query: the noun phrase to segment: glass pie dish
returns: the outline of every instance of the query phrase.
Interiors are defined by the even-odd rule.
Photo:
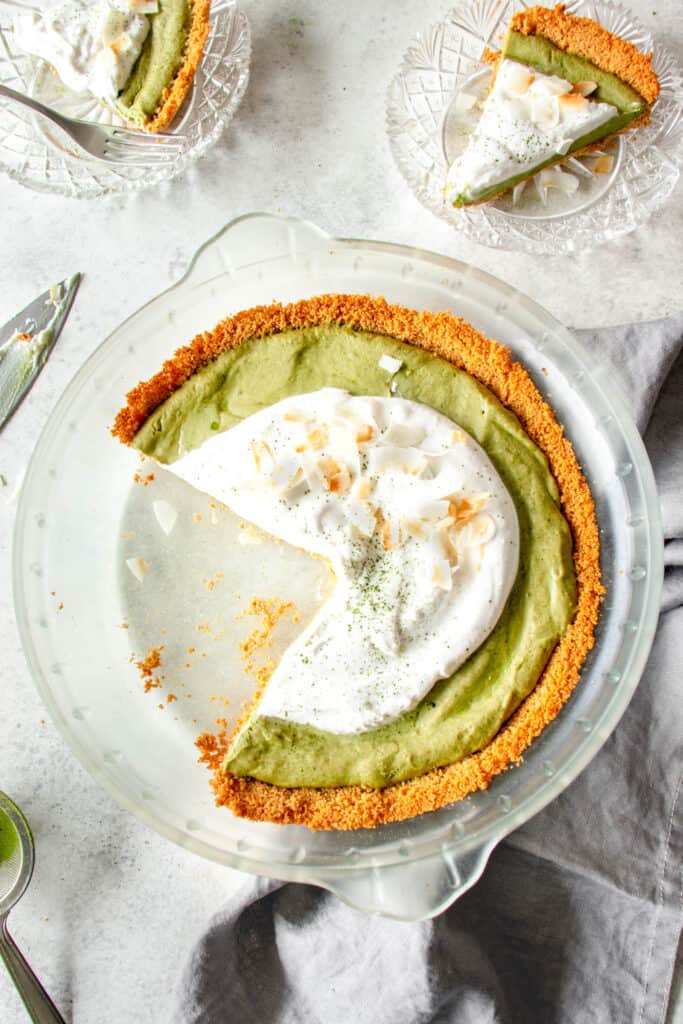
[[[132,192],[170,180],[182,172],[216,142],[236,111],[248,84],[251,47],[249,24],[245,15],[232,0],[213,0],[211,7],[211,28],[193,84],[181,108],[168,131],[181,133],[187,139],[172,159],[155,168],[126,166],[93,159],[79,149],[65,133],[24,106],[5,100],[0,100],[0,170],[29,188],[79,198],[92,198],[124,192]],[[0,83],[32,97],[67,116],[106,124],[120,123],[111,112],[90,95],[75,93],[64,86],[48,64],[19,50],[15,44],[12,24],[19,6],[0,4]]]
[[[609,0],[568,0],[564,6],[569,13],[589,17],[653,56],[653,66],[662,87],[648,127],[617,138],[607,151],[614,158],[609,173],[594,174],[595,155],[571,159],[564,166],[579,184],[571,196],[556,189],[540,189],[537,178],[527,184],[516,202],[508,192],[492,202],[455,209],[443,196],[448,168],[464,147],[481,114],[477,105],[465,117],[458,112],[457,97],[462,92],[484,99],[492,70],[481,59],[484,49],[498,50],[513,13],[531,5],[523,0],[464,0],[440,22],[422,33],[405,53],[400,68],[390,83],[386,101],[386,129],[396,165],[418,200],[430,211],[479,244],[531,253],[558,253],[590,248],[634,230],[665,202],[679,180],[683,151],[683,78],[674,58],[626,8]]]
[[[310,223],[255,213],[230,223],[198,252],[184,278],[121,324],[75,376],[50,418],[29,465],[18,513],[14,553],[14,588],[20,634],[35,682],[53,718],[81,762],[118,802],[160,833],[199,855],[258,875],[322,885],[357,907],[409,921],[439,913],[478,879],[495,844],[559,794],[591,760],[618,722],[640,678],[656,627],[662,574],[662,539],[653,476],[642,442],[614,383],[612,368],[524,295],[464,263],[423,251],[377,242],[332,238]],[[109,430],[127,389],[150,376],[175,349],[228,314],[256,304],[299,299],[326,292],[370,292],[418,309],[451,310],[510,348],[530,372],[572,439],[596,501],[606,595],[594,648],[575,693],[554,722],[529,749],[522,764],[497,777],[488,790],[439,810],[401,823],[352,832],[312,832],[304,828],[246,821],[214,806],[206,769],[198,765],[194,739],[217,716],[235,718],[247,684],[230,654],[246,629],[234,616],[233,594],[213,584],[219,556],[232,574],[233,588],[277,587],[301,573],[301,590],[314,590],[299,553],[238,544],[229,517],[211,533],[208,511],[196,496],[170,493],[164,474],[110,436]],[[173,663],[175,702],[166,704],[162,690],[145,693],[133,660],[160,637]],[[169,538],[151,527],[154,500],[174,502],[179,518]],[[126,564],[142,554],[153,567],[141,588]],[[203,623],[210,620],[219,644],[203,637]],[[197,669],[199,642],[208,654]]]

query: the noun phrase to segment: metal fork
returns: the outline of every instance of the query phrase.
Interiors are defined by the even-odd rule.
[[[65,116],[37,101],[0,83],[0,95],[27,106],[56,124],[66,132],[78,146],[95,159],[133,167],[155,167],[172,160],[181,152],[186,139],[183,135],[159,133],[146,133],[115,126],[102,125]]]

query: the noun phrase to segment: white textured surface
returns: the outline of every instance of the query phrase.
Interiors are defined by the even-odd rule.
[[[568,324],[595,326],[659,317],[681,309],[683,288],[683,185],[644,228],[622,240],[577,257],[538,260],[489,250],[464,241],[418,205],[393,167],[384,135],[384,91],[403,52],[421,28],[445,15],[449,2],[370,4],[352,0],[342,6],[301,0],[283,7],[270,0],[242,4],[252,22],[254,48],[251,83],[238,115],[218,145],[186,176],[159,192],[88,203],[34,194],[4,179],[0,180],[3,246],[0,255],[0,324],[50,283],[80,269],[86,274],[66,328],[47,367],[25,403],[0,438],[0,566],[0,649],[3,653],[3,713],[0,731],[0,785],[26,810],[37,840],[37,867],[30,890],[11,918],[12,930],[68,1019],[85,1024],[125,1021],[167,1024],[175,978],[210,911],[240,885],[243,876],[204,862],[157,837],[115,807],[82,770],[51,725],[33,687],[18,643],[9,588],[11,534],[16,504],[11,497],[46,418],[74,371],[118,322],[181,275],[193,251],[227,219],[256,208],[309,217],[332,233],[414,244],[465,259],[525,290]],[[679,0],[631,0],[632,10],[683,59],[683,27]],[[0,971],[0,1020],[16,1024],[27,1019],[4,974]]]

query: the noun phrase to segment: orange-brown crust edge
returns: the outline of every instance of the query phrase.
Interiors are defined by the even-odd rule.
[[[444,806],[488,785],[494,776],[520,760],[526,748],[557,714],[578,682],[581,666],[593,644],[601,597],[598,530],[592,496],[569,441],[525,369],[513,361],[507,348],[483,336],[465,321],[448,313],[420,312],[387,303],[385,299],[361,295],[323,295],[284,306],[277,304],[252,308],[222,321],[214,330],[200,335],[163,365],[161,372],[129,392],[127,406],[118,413],[112,433],[128,444],[149,415],[197,370],[224,351],[251,339],[289,329],[332,322],[397,338],[447,360],[483,383],[516,415],[529,435],[545,454],[559,488],[562,507],[573,534],[578,591],[575,618],[556,647],[536,687],[487,747],[460,761],[414,779],[378,790],[355,786],[320,789],[310,788],[288,789],[218,771],[212,782],[218,804],[229,806],[235,814],[255,820],[305,825],[313,829],[356,829],[404,819]]]
[[[552,8],[537,6],[518,12],[511,19],[510,28],[525,35],[537,35],[546,38],[561,50],[583,56],[602,70],[612,73],[632,87],[651,106],[658,97],[660,89],[659,82],[652,66],[652,54],[643,54],[631,43],[612,33],[591,19],[572,15],[565,11],[564,5],[559,4]]]
[[[162,95],[162,101],[152,118],[145,122],[143,126],[145,131],[152,133],[160,132],[171,124],[183,102],[191,86],[197,69],[203,56],[204,46],[210,30],[210,0],[191,0],[191,21],[182,64],[171,84]]]

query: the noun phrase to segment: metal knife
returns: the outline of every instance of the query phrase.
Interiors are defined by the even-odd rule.
[[[82,276],[77,272],[71,277],[51,287],[31,303],[0,329],[0,428],[6,423],[26,395],[50,355],[68,315]]]

